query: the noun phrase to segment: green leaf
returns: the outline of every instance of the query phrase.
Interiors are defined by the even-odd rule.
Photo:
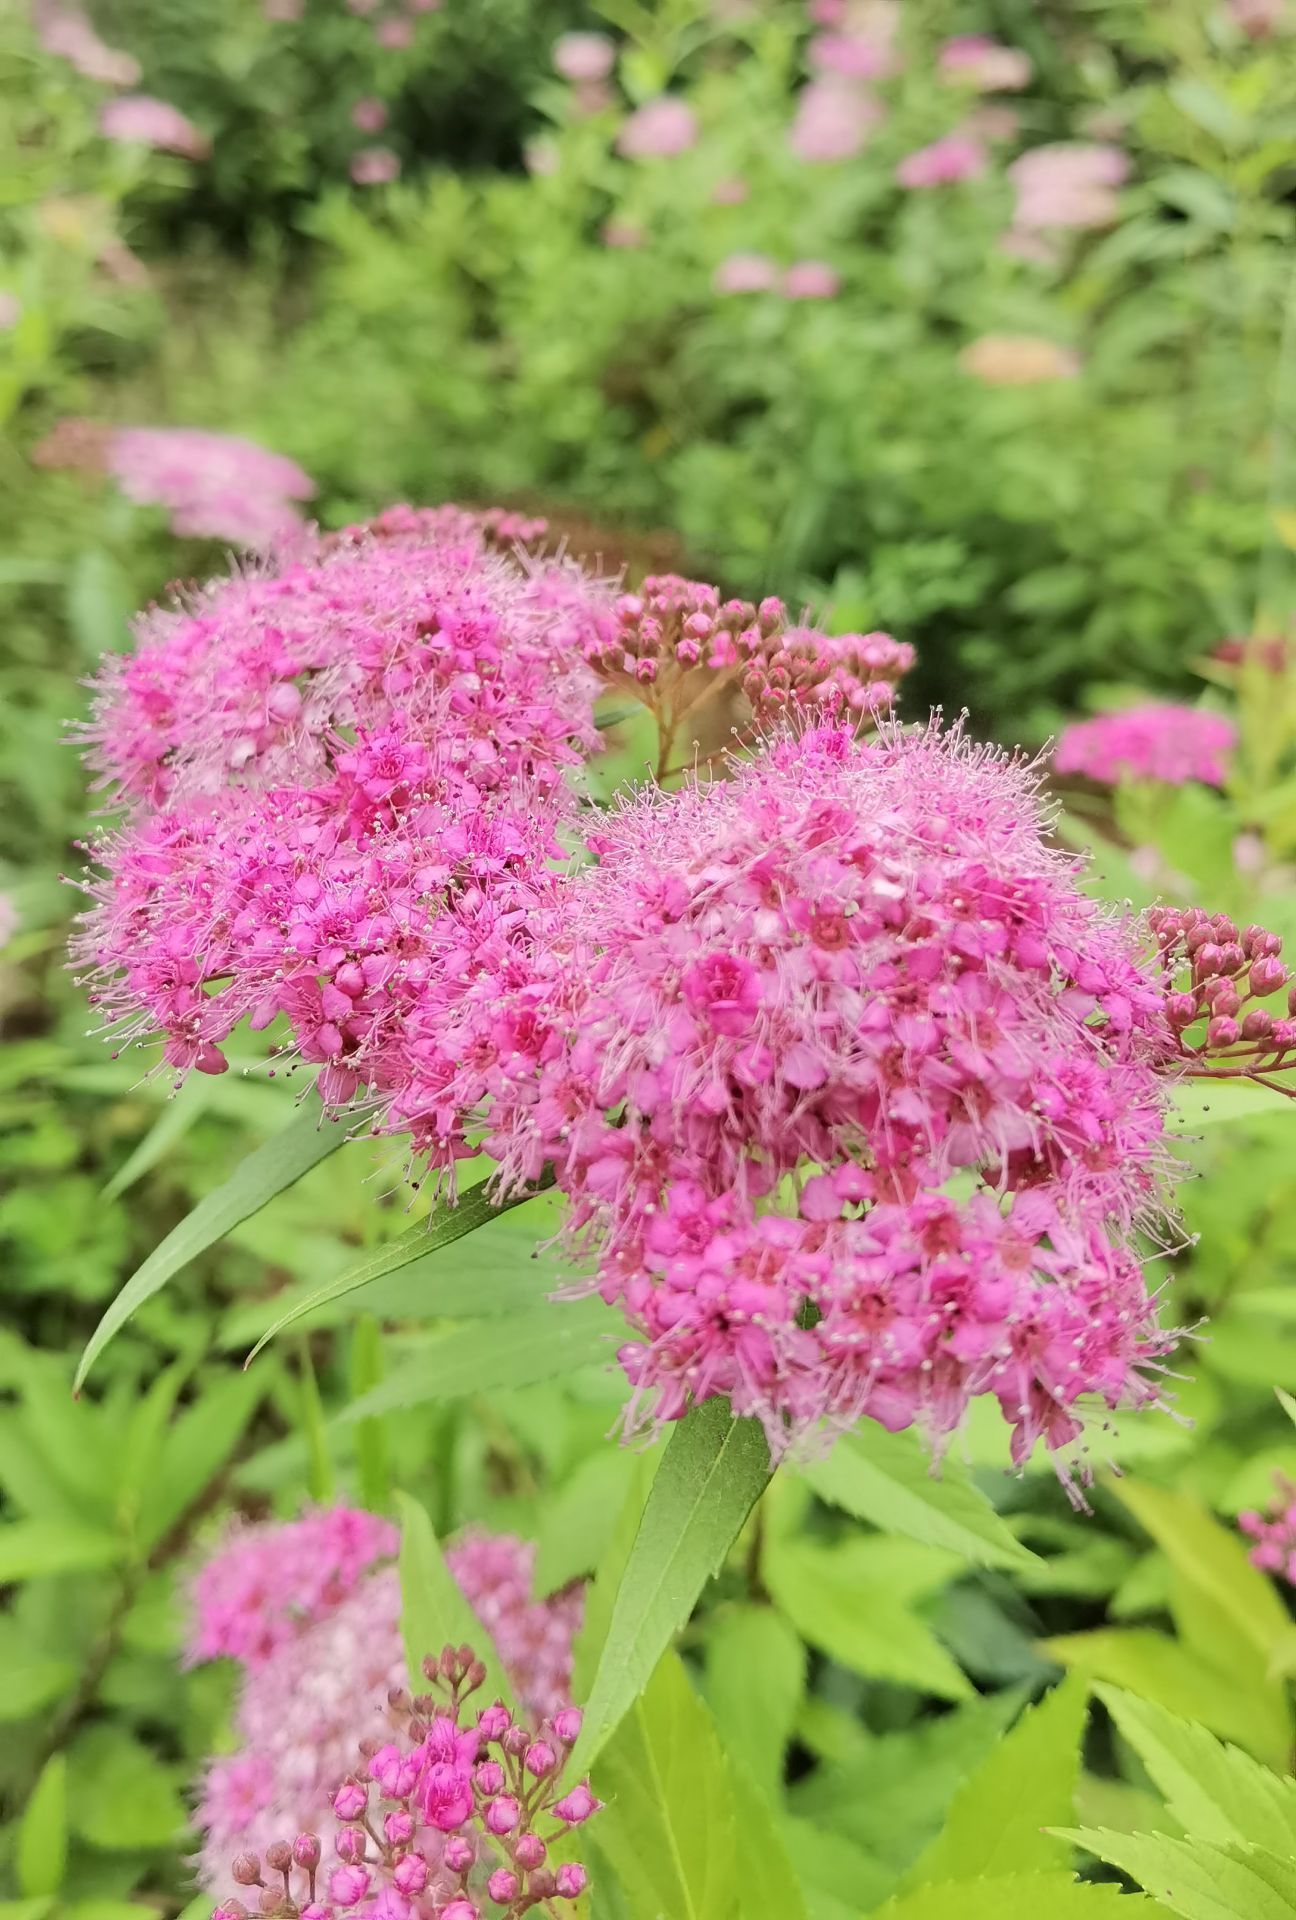
[[[1205,1729],[1126,1692],[1103,1686],[1096,1689],[1124,1738],[1136,1752],[1178,1821],[1194,1840],[1252,1843],[1282,1855],[1296,1856],[1296,1783],[1261,1766],[1235,1746],[1221,1744]]]
[[[1022,1568],[1037,1564],[1037,1557],[1018,1541],[956,1460],[947,1458],[936,1478],[926,1455],[911,1432],[891,1434],[874,1422],[865,1421],[857,1431],[839,1439],[828,1456],[800,1470],[819,1497],[880,1529],[956,1552],[976,1565]]]
[[[102,1189],[102,1199],[107,1202],[118,1198],[165,1157],[204,1112],[203,1083],[190,1081],[181,1093],[169,1099],[147,1133]]]
[[[596,1785],[608,1804],[598,1823],[598,1846],[614,1868],[632,1920],[728,1920],[738,1912],[737,1817],[724,1759],[711,1717],[693,1691],[679,1657],[667,1654],[602,1751]]]
[[[411,1683],[417,1687],[424,1656],[437,1657],[445,1645],[469,1644],[490,1669],[486,1691],[501,1691],[507,1688],[507,1673],[486,1627],[476,1616],[449,1569],[426,1509],[409,1495],[399,1490],[395,1497],[401,1528],[399,1567],[402,1602],[402,1633]]]
[[[74,1391],[79,1392],[100,1353],[143,1303],[159,1292],[178,1272],[343,1144],[348,1136],[339,1122],[327,1120],[313,1103],[289,1127],[245,1158],[226,1182],[204,1198],[148,1257],[109,1305],[83,1352],[74,1381]]]
[[[537,1527],[537,1550],[534,1580],[537,1594],[549,1595],[575,1578],[595,1572],[611,1540],[628,1491],[638,1469],[639,1458],[630,1447],[600,1446],[580,1463],[544,1505]]]
[[[1079,1679],[1069,1677],[1039,1704],[1026,1710],[1009,1735],[997,1746],[955,1796],[943,1831],[920,1858],[909,1877],[915,1884],[1067,1868],[1071,1864],[1061,1845],[1041,1829],[1074,1816],[1074,1795],[1079,1766],[1080,1743],[1086,1718],[1087,1688]]]
[[[1110,1886],[1089,1885],[1062,1874],[1026,1874],[923,1887],[876,1908],[874,1920],[1134,1920],[1134,1907],[1144,1912],[1149,1904]]]
[[[0,1584],[56,1574],[86,1571],[107,1566],[122,1556],[123,1544],[116,1534],[67,1521],[31,1519],[0,1526]]]
[[[556,1378],[610,1357],[609,1348],[614,1323],[601,1299],[568,1302],[553,1302],[505,1321],[473,1321],[422,1342],[416,1356],[402,1363],[338,1417],[348,1424],[434,1401],[445,1401]]]
[[[1279,1763],[1286,1751],[1288,1714],[1276,1686],[1263,1695],[1211,1667],[1198,1655],[1166,1635],[1148,1628],[1108,1629],[1051,1638],[1042,1643],[1042,1651],[1070,1669],[1129,1690],[1163,1708],[1202,1723],[1223,1738],[1234,1740],[1261,1758]]]
[[[1279,1859],[1263,1850],[1221,1846],[1207,1842],[1181,1841],[1166,1835],[1128,1835],[1108,1830],[1084,1828],[1066,1831],[1062,1837],[1128,1874],[1155,1896],[1156,1902],[1189,1920],[1296,1920],[1296,1863]]]
[[[186,1826],[186,1812],[170,1770],[120,1726],[103,1722],[87,1727],[78,1735],[69,1752],[69,1808],[71,1828],[94,1846],[116,1851],[159,1848],[173,1843]]]
[[[742,1757],[757,1787],[774,1806],[782,1797],[785,1750],[792,1736],[805,1690],[806,1654],[802,1640],[785,1618],[769,1606],[743,1604],[719,1610],[708,1625],[703,1688],[728,1753]]]
[[[1169,1115],[1169,1125],[1175,1131],[1193,1135],[1212,1128],[1231,1125],[1239,1120],[1258,1117],[1271,1118],[1296,1115],[1296,1103],[1273,1088],[1241,1080],[1220,1081],[1188,1078],[1175,1087]]]
[[[29,1899],[55,1895],[62,1884],[66,1867],[68,1842],[67,1767],[65,1754],[55,1753],[46,1763],[37,1781],[19,1824],[16,1845],[16,1875],[20,1892]]]
[[[201,1496],[233,1451],[272,1380],[272,1375],[260,1371],[254,1376],[225,1371],[201,1379],[201,1389],[193,1403],[173,1423],[153,1466],[152,1477],[144,1489],[138,1527],[145,1547],[152,1548]]]
[[[29,1643],[23,1630],[10,1611],[0,1612],[0,1724],[9,1724],[25,1719],[70,1691],[78,1675],[78,1668],[73,1660],[49,1654]]]
[[[772,1812],[771,1805],[738,1754],[730,1752],[725,1755],[736,1818],[738,1856],[742,1866],[739,1881],[739,1920],[809,1920],[805,1896],[789,1851],[785,1822]]]
[[[389,1505],[390,1481],[385,1430],[378,1419],[358,1421],[355,1442],[355,1451],[361,1504],[371,1511],[382,1511]],[[353,1398],[357,1398],[381,1382],[383,1371],[382,1341],[377,1321],[367,1313],[356,1321],[352,1335],[350,1359],[350,1387]]]
[[[637,1538],[655,1473],[666,1451],[658,1447],[650,1452],[633,1455],[634,1472],[593,1578],[586,1587],[583,1620],[574,1640],[572,1698],[578,1700],[588,1699],[607,1638],[625,1572]]]
[[[310,1500],[319,1505],[327,1505],[334,1496],[335,1476],[329,1445],[326,1419],[308,1343],[302,1339],[299,1354],[298,1393],[299,1422],[306,1442],[307,1462],[307,1483]]]
[[[612,1615],[586,1709],[584,1727],[571,1761],[572,1769],[587,1771],[653,1671],[676,1631],[688,1618],[704,1585],[718,1569],[770,1476],[768,1447],[758,1422],[734,1418],[724,1400],[713,1399],[694,1409],[675,1427],[658,1469],[612,1610]]]
[[[249,1364],[273,1338],[300,1318],[412,1263],[436,1253],[533,1197],[536,1193],[553,1184],[553,1174],[549,1171],[533,1187],[502,1201],[489,1197],[486,1181],[467,1191],[455,1205],[440,1201],[429,1218],[291,1306],[259,1338],[248,1357]]]
[[[1187,1494],[1126,1479],[1113,1483],[1112,1489],[1156,1541],[1179,1574],[1226,1618],[1234,1632],[1266,1663],[1288,1633],[1290,1620],[1270,1581],[1251,1565],[1244,1543],[1235,1531],[1220,1524],[1200,1503]]]
[[[941,1585],[953,1569],[947,1554],[907,1543],[856,1538],[831,1547],[802,1542],[772,1545],[761,1567],[768,1590],[800,1634],[815,1647],[852,1671],[897,1682],[953,1701],[971,1698],[972,1686],[913,1607],[919,1599]],[[907,1560],[893,1550],[907,1548]]]

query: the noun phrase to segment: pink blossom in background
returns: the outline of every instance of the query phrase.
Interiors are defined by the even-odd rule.
[[[609,36],[596,32],[571,32],[560,36],[555,42],[552,51],[553,66],[561,77],[573,84],[605,80],[612,72],[616,58],[616,48]]]
[[[1252,1564],[1261,1571],[1275,1574],[1296,1587],[1296,1488],[1280,1474],[1275,1474],[1276,1494],[1266,1512],[1244,1511],[1238,1517],[1239,1530],[1253,1543],[1249,1556]]]
[[[581,118],[589,118],[606,111],[616,103],[617,97],[609,86],[600,81],[587,81],[574,84],[569,95],[574,114]]]
[[[646,231],[640,224],[625,218],[614,218],[605,222],[601,230],[601,237],[605,246],[616,249],[632,250],[642,247],[647,239]]]
[[[314,484],[297,464],[248,440],[189,428],[114,428],[107,449],[107,466],[124,494],[138,504],[163,506],[169,511],[172,530],[183,536],[220,540],[261,551],[290,535],[302,524],[296,503],[308,499],[315,491]]]
[[[717,182],[712,189],[709,197],[713,204],[721,206],[737,206],[745,203],[750,195],[750,189],[746,180],[739,176],[729,176]]]
[[[814,24],[826,27],[836,27],[845,23],[847,16],[847,0],[808,0],[806,12],[809,19]]]
[[[1015,232],[1029,234],[1052,228],[1098,228],[1112,224],[1118,216],[1117,190],[1129,174],[1129,162],[1119,148],[1107,144],[1057,143],[1033,148],[1014,161],[1006,171],[1017,197],[1012,222]]]
[[[62,5],[59,0],[35,0],[32,18],[38,42],[46,52],[64,59],[83,76],[102,85],[117,87],[131,87],[138,84],[142,73],[139,63],[133,56],[108,47],[100,38],[88,17],[79,7]]]
[[[814,36],[807,48],[807,62],[815,72],[853,81],[870,81],[886,76],[892,69],[892,55],[888,46],[875,42],[862,35],[846,32],[825,32]]]
[[[1127,780],[1149,780],[1177,786],[1193,780],[1220,787],[1227,776],[1227,757],[1237,742],[1237,728],[1227,716],[1204,709],[1169,703],[1151,703],[1114,711],[1068,726],[1061,734],[1052,760],[1058,774],[1081,774],[1108,786]]]
[[[990,102],[976,108],[965,117],[964,130],[973,136],[992,142],[1015,139],[1021,130],[1022,116],[1016,108],[1006,104]]]
[[[123,95],[105,102],[100,110],[99,125],[101,133],[109,139],[175,153],[194,160],[205,160],[210,154],[210,142],[189,119],[171,104],[143,95]]]
[[[673,157],[689,149],[697,143],[699,128],[696,116],[686,102],[674,95],[662,95],[641,105],[623,123],[616,141],[617,151],[627,158],[639,159]]]
[[[351,111],[351,123],[361,132],[371,135],[381,132],[388,122],[388,108],[382,100],[374,96],[367,96],[356,102]]]
[[[937,65],[942,76],[985,92],[1019,90],[1029,85],[1034,70],[1029,57],[1021,50],[1005,46],[985,36],[973,34],[957,36],[946,42],[940,50]]]
[[[380,22],[375,29],[375,38],[378,44],[388,50],[403,51],[412,46],[414,39],[414,26],[411,19],[393,16]]]
[[[352,157],[349,167],[350,177],[356,185],[366,187],[389,184],[397,179],[401,171],[401,163],[397,154],[391,149],[379,145],[359,149]]]
[[[557,173],[560,161],[559,149],[553,140],[538,137],[527,142],[523,150],[523,159],[529,173],[534,177],[550,177]]]
[[[930,189],[979,177],[986,171],[988,157],[981,141],[968,134],[953,133],[909,155],[897,166],[895,176],[898,184],[909,190]]]
[[[755,293],[771,290],[777,282],[778,270],[773,260],[759,252],[739,252],[729,256],[719,264],[713,277],[713,287],[717,293],[731,295]]]
[[[405,0],[406,12],[416,16],[425,15],[440,11],[444,4],[444,0]]]
[[[793,263],[782,276],[781,289],[786,297],[793,300],[805,300],[832,299],[840,290],[841,282],[839,273],[828,263],[816,260],[804,260]]]
[[[1078,376],[1081,364],[1077,354],[1045,338],[1026,335],[988,334],[970,343],[958,357],[963,370],[990,385],[1005,386],[1025,386]]]
[[[1290,0],[1227,0],[1227,12],[1245,34],[1254,39],[1267,38],[1292,24]]]
[[[348,11],[357,16],[366,17],[374,13],[378,8],[379,0],[345,0]]]
[[[0,950],[8,945],[18,930],[19,924],[19,915],[12,897],[6,893],[0,893]]]
[[[16,327],[21,317],[22,307],[17,295],[6,289],[0,289],[0,332],[9,331]]]
[[[303,16],[305,9],[305,0],[262,0],[263,16],[272,23],[286,24],[298,22]]]
[[[886,117],[882,104],[865,90],[832,78],[809,83],[798,94],[796,113],[788,137],[789,145],[796,157],[809,164],[829,164],[849,159],[862,151],[869,138]]]

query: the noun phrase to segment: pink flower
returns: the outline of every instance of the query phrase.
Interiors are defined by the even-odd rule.
[[[717,268],[713,277],[713,288],[719,294],[736,295],[768,291],[775,286],[779,273],[774,262],[767,255],[751,252],[740,252],[728,256]]]
[[[1044,338],[1028,335],[990,334],[973,341],[960,353],[959,362],[964,371],[990,385],[1005,386],[1033,385],[1077,376],[1081,366],[1080,358],[1072,351]]]
[[[610,75],[615,64],[616,54],[615,45],[609,37],[597,32],[570,32],[562,35],[553,43],[552,55],[554,68],[562,78],[574,84],[602,81]]]
[[[621,218],[613,218],[605,222],[601,230],[601,237],[605,246],[616,249],[634,250],[644,246],[647,236],[645,229],[636,222]]]
[[[315,491],[313,482],[294,462],[245,439],[186,428],[119,428],[111,431],[106,462],[123,493],[138,504],[165,506],[169,511],[172,530],[183,537],[213,538],[251,549],[266,549],[298,532],[302,521],[294,503],[309,498]]]
[[[21,302],[15,294],[6,289],[0,289],[0,332],[10,331],[17,326],[22,314]]]
[[[782,290],[787,298],[797,300],[817,300],[834,298],[840,290],[841,283],[840,276],[830,264],[816,260],[802,260],[791,265],[784,274],[781,282]]]
[[[807,59],[810,66],[818,72],[835,75],[846,80],[867,81],[883,77],[892,70],[892,57],[890,48],[863,35],[849,32],[822,32],[813,37],[807,49]]]
[[[616,142],[617,151],[627,158],[639,159],[673,157],[696,145],[699,129],[695,114],[685,101],[674,95],[662,95],[641,105],[623,123]]]
[[[1060,774],[1082,774],[1109,786],[1140,778],[1179,786],[1193,780],[1220,787],[1226,778],[1226,761],[1237,740],[1236,728],[1229,717],[1204,709],[1166,703],[1150,703],[1099,715],[1087,721],[1073,723],[1063,731],[1054,754],[1054,767]]]
[[[1252,39],[1264,39],[1285,29],[1290,23],[1289,0],[1226,0],[1227,11],[1238,27]]]
[[[796,115],[788,136],[791,149],[800,160],[815,165],[848,159],[860,152],[886,115],[881,103],[866,91],[834,78],[811,82],[798,94]]]
[[[86,14],[77,7],[63,5],[60,0],[35,0],[32,12],[38,42],[46,52],[66,60],[79,74],[100,84],[113,87],[131,87],[139,83],[141,66],[134,57],[110,48],[103,43]]]
[[[1017,49],[1006,47],[985,36],[971,34],[958,36],[947,41],[940,51],[937,64],[942,76],[985,92],[1019,90],[1029,85],[1033,70],[1029,56]]]
[[[388,109],[382,100],[373,96],[367,96],[356,102],[351,111],[352,124],[361,132],[372,135],[381,132],[388,122]]]
[[[366,187],[389,184],[399,176],[401,169],[399,157],[390,149],[378,145],[359,149],[352,157],[349,168],[350,175],[355,184]]]
[[[1119,213],[1116,191],[1129,172],[1126,157],[1118,148],[1105,144],[1060,143],[1033,148],[1013,162],[1007,171],[1016,194],[1013,230],[1027,235],[1052,228],[1089,228],[1110,225]]]
[[[414,38],[414,25],[412,20],[394,16],[381,21],[375,29],[375,39],[380,46],[388,50],[403,51],[412,46]]]
[[[717,182],[711,191],[710,198],[713,204],[723,206],[733,206],[744,204],[749,197],[750,189],[746,181],[738,176],[729,176]]]
[[[1266,1512],[1246,1511],[1238,1515],[1238,1527],[1253,1543],[1249,1556],[1253,1565],[1263,1572],[1272,1573],[1296,1586],[1296,1489],[1281,1475],[1274,1475],[1276,1494]]]
[[[172,152],[196,161],[210,157],[210,142],[179,110],[167,103],[147,95],[121,95],[105,102],[100,111],[99,126],[103,136],[116,141],[147,146],[158,150]]]
[[[967,134],[953,133],[907,156],[897,167],[895,178],[901,186],[910,190],[930,189],[979,177],[986,171],[987,155],[981,141]]]

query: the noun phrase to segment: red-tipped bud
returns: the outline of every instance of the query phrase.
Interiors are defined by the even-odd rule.
[[[1281,961],[1274,956],[1265,955],[1254,960],[1250,969],[1248,984],[1253,994],[1259,997],[1265,997],[1277,992],[1287,984],[1287,970]]]
[[[1211,1049],[1227,1048],[1237,1043],[1241,1031],[1237,1020],[1230,1016],[1218,1016],[1210,1020],[1207,1029],[1207,1044]]]
[[[298,1834],[293,1844],[292,1851],[293,1859],[298,1866],[309,1872],[315,1870],[319,1865],[322,1855],[321,1843],[317,1835],[307,1832]]]

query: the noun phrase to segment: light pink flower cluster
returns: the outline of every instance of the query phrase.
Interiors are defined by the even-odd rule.
[[[686,101],[675,95],[662,95],[641,104],[624,122],[617,136],[616,149],[624,157],[638,160],[674,157],[695,146],[699,135],[697,117]]]
[[[1015,234],[1028,236],[1059,228],[1102,228],[1115,222],[1119,209],[1117,190],[1127,176],[1130,164],[1120,149],[1109,144],[1058,143],[1031,148],[1006,169],[1016,196],[1012,225]]]
[[[543,895],[559,825],[575,804],[562,776],[599,742],[591,720],[595,680],[582,658],[588,636],[607,615],[604,589],[570,563],[500,555],[473,516],[405,511],[315,545],[270,573],[233,577],[184,607],[145,615],[135,654],[105,664],[91,734],[102,775],[132,812],[93,849],[103,875],[75,946],[118,1045],[161,1031],[173,1066],[223,1071],[223,1043],[244,1017],[260,1030],[282,1016],[292,1036],[280,1048],[321,1067],[320,1092],[329,1103],[348,1101],[361,1087],[396,1100],[414,1083],[428,1095],[442,1059],[438,1039],[460,997],[506,978],[526,944],[526,915]]]
[[[108,47],[101,39],[87,15],[79,7],[62,4],[62,0],[36,0],[31,13],[39,45],[47,52],[64,59],[83,76],[100,84],[113,87],[131,87],[137,85],[142,73],[139,62],[132,56]]]
[[[516,1720],[501,1700],[475,1713],[468,1704],[486,1680],[486,1668],[469,1646],[448,1647],[422,1664],[428,1690],[413,1697],[400,1687],[388,1693],[384,1728],[364,1734],[351,1772],[319,1807],[335,1824],[329,1861],[319,1834],[311,1825],[254,1853],[244,1842],[227,1871],[239,1890],[259,1889],[258,1910],[324,1920],[348,1913],[374,1920],[480,1920],[485,1902],[512,1920],[556,1900],[575,1900],[585,1891],[589,1878],[579,1862],[550,1863],[550,1851],[600,1809],[586,1782],[563,1792],[559,1776],[582,1723],[579,1711],[566,1708],[536,1729]],[[247,1907],[236,1897],[216,1907],[212,1920],[247,1920]]]
[[[398,1547],[397,1531],[370,1514],[338,1508],[295,1523],[243,1529],[213,1558],[197,1580],[189,1657],[198,1661],[227,1654],[245,1668],[234,1718],[237,1749],[209,1762],[196,1818],[203,1835],[203,1885],[217,1888],[232,1851],[263,1851],[283,1829],[312,1825],[331,1843],[337,1829],[328,1809],[332,1793],[357,1762],[359,1742],[370,1734],[386,1738],[388,1694],[408,1684],[400,1628],[401,1596],[397,1570],[373,1556],[366,1571],[357,1567],[362,1543],[374,1544],[388,1562]],[[498,1651],[511,1685],[535,1726],[569,1709],[573,1641],[584,1609],[579,1586],[540,1601],[532,1597],[534,1547],[510,1536],[470,1531],[447,1550],[447,1564]],[[356,1578],[341,1580],[342,1557]]]
[[[865,87],[832,75],[808,83],[798,94],[795,116],[787,139],[794,155],[807,164],[829,164],[849,159],[859,153],[886,116],[882,103]]]
[[[1108,786],[1131,780],[1149,780],[1177,786],[1194,780],[1220,787],[1227,776],[1227,757],[1238,741],[1235,724],[1225,714],[1171,703],[1150,703],[1109,712],[1064,728],[1054,754],[1054,767],[1059,774],[1080,774]]]
[[[893,54],[890,45],[861,33],[849,31],[824,31],[815,35],[808,44],[806,58],[812,70],[852,81],[870,81],[884,77],[893,70]]]
[[[1029,56],[1020,50],[1005,46],[984,35],[970,34],[953,37],[943,45],[938,56],[938,70],[943,78],[987,92],[1019,90],[1029,85],[1033,69]]]
[[[171,104],[149,96],[136,94],[119,96],[105,102],[100,110],[99,127],[105,137],[122,143],[142,145],[198,161],[207,159],[211,152],[209,139],[178,109]]]
[[[988,158],[984,145],[976,136],[967,133],[954,132],[906,156],[896,168],[896,181],[907,190],[929,189],[980,177],[986,170]]]
[[[107,440],[106,464],[123,493],[136,504],[164,506],[168,511],[172,530],[182,537],[209,538],[261,552],[292,536],[303,526],[296,503],[311,498],[316,486],[296,463],[243,438],[186,428],[116,428]]]
[[[768,255],[752,252],[738,252],[726,257],[717,268],[713,278],[715,292],[726,295],[743,295],[777,290],[788,300],[831,299],[840,291],[840,276],[829,263],[816,260],[796,261],[784,271]]]
[[[1249,1556],[1252,1564],[1261,1571],[1275,1574],[1296,1587],[1296,1487],[1282,1475],[1275,1475],[1276,1494],[1267,1511],[1248,1510],[1238,1515],[1238,1525],[1243,1534],[1254,1543]]]
[[[727,783],[645,795],[611,814],[595,845],[601,862],[573,880],[563,914],[569,955],[557,979],[521,993],[507,1075],[495,1074],[492,1151],[513,1186],[552,1166],[569,1201],[572,1243],[599,1258],[598,1291],[621,1306],[641,1336],[621,1353],[640,1408],[669,1419],[714,1393],[762,1420],[776,1453],[824,1420],[843,1427],[866,1415],[895,1430],[921,1421],[939,1443],[981,1393],[997,1398],[1021,1460],[1040,1437],[1057,1449],[1078,1437],[1086,1395],[1111,1408],[1155,1400],[1155,1365],[1169,1345],[1145,1288],[1134,1234],[1158,1218],[1167,1156],[1162,1142],[1165,1065],[1173,1053],[1159,976],[1141,957],[1133,930],[1080,893],[1073,864],[1048,844],[1030,771],[938,730],[859,744],[846,729],[826,728],[777,743]]]

